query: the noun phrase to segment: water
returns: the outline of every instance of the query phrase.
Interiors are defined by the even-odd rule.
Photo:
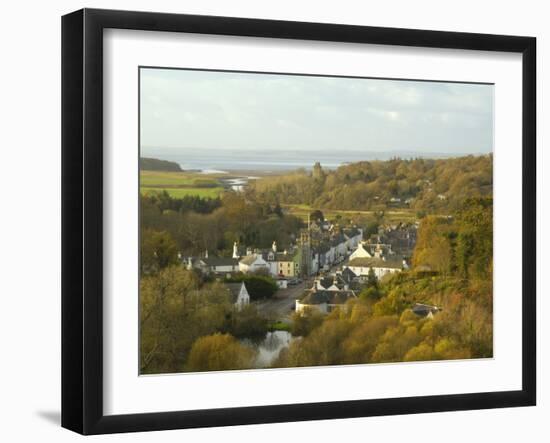
[[[286,331],[274,331],[272,332],[267,332],[266,336],[263,341],[258,344],[256,348],[258,352],[255,363],[255,367],[262,368],[269,367],[278,357],[281,350],[289,346],[293,339],[292,335]]]
[[[387,160],[394,157],[408,158],[421,157],[439,158],[452,157],[457,155],[448,153],[423,153],[407,151],[379,151],[335,149],[315,150],[293,149],[232,149],[166,148],[142,147],[140,156],[145,157],[150,157],[177,162],[185,170],[197,170],[210,173],[225,173],[229,171],[250,171],[277,172],[295,170],[300,168],[311,169],[315,162],[320,162],[325,169],[334,169],[344,164],[361,161],[378,160]]]
[[[293,170],[301,168],[311,169],[314,163],[319,160],[324,168],[333,169],[351,160],[359,161],[364,159],[366,153],[357,153],[343,157],[341,150],[338,154],[334,152],[296,151],[264,150],[242,150],[212,149],[205,150],[195,149],[179,149],[175,151],[148,149],[142,149],[141,156],[150,157],[176,162],[185,170],[197,170],[212,173],[222,173],[230,171],[251,171],[274,172]]]
[[[258,177],[250,176],[245,176],[241,177],[228,179],[220,179],[229,185],[231,189],[232,189],[237,192],[241,192],[248,183],[249,180],[258,179]]]

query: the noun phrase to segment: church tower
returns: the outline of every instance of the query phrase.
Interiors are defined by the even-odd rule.
[[[239,258],[237,242],[235,240],[233,247],[233,253],[232,258],[236,258],[235,259]]]
[[[301,272],[303,277],[307,278],[311,273],[312,268],[311,257],[311,247],[310,216],[308,213],[307,229],[301,230],[300,234],[300,238],[299,242],[301,251]]]

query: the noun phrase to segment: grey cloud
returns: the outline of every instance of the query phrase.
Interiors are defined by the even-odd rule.
[[[392,150],[417,150],[425,152],[479,153],[492,151],[493,103],[493,86],[486,85],[368,79],[357,79],[176,70],[142,69],[141,74],[141,126],[142,148],[146,153],[147,147],[174,149],[182,147],[229,149],[294,149],[317,150],[337,149]]]

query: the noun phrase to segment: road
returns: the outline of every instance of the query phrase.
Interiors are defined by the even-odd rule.
[[[288,319],[293,312],[293,308],[295,304],[295,300],[301,296],[306,287],[306,283],[303,282],[297,285],[290,286],[286,289],[279,289],[271,299],[267,300],[258,301],[256,305],[260,313],[273,320],[279,320]]]

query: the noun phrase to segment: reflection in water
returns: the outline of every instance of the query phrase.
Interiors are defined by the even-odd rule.
[[[257,345],[256,349],[258,352],[255,364],[256,367],[261,368],[269,367],[278,356],[281,350],[289,345],[293,339],[290,333],[286,331],[274,331],[267,333],[265,338]]]
[[[222,179],[231,189],[237,192],[241,192],[248,183],[251,179],[252,180],[258,179],[258,177],[250,176],[243,177],[245,176],[241,177],[228,179]]]

